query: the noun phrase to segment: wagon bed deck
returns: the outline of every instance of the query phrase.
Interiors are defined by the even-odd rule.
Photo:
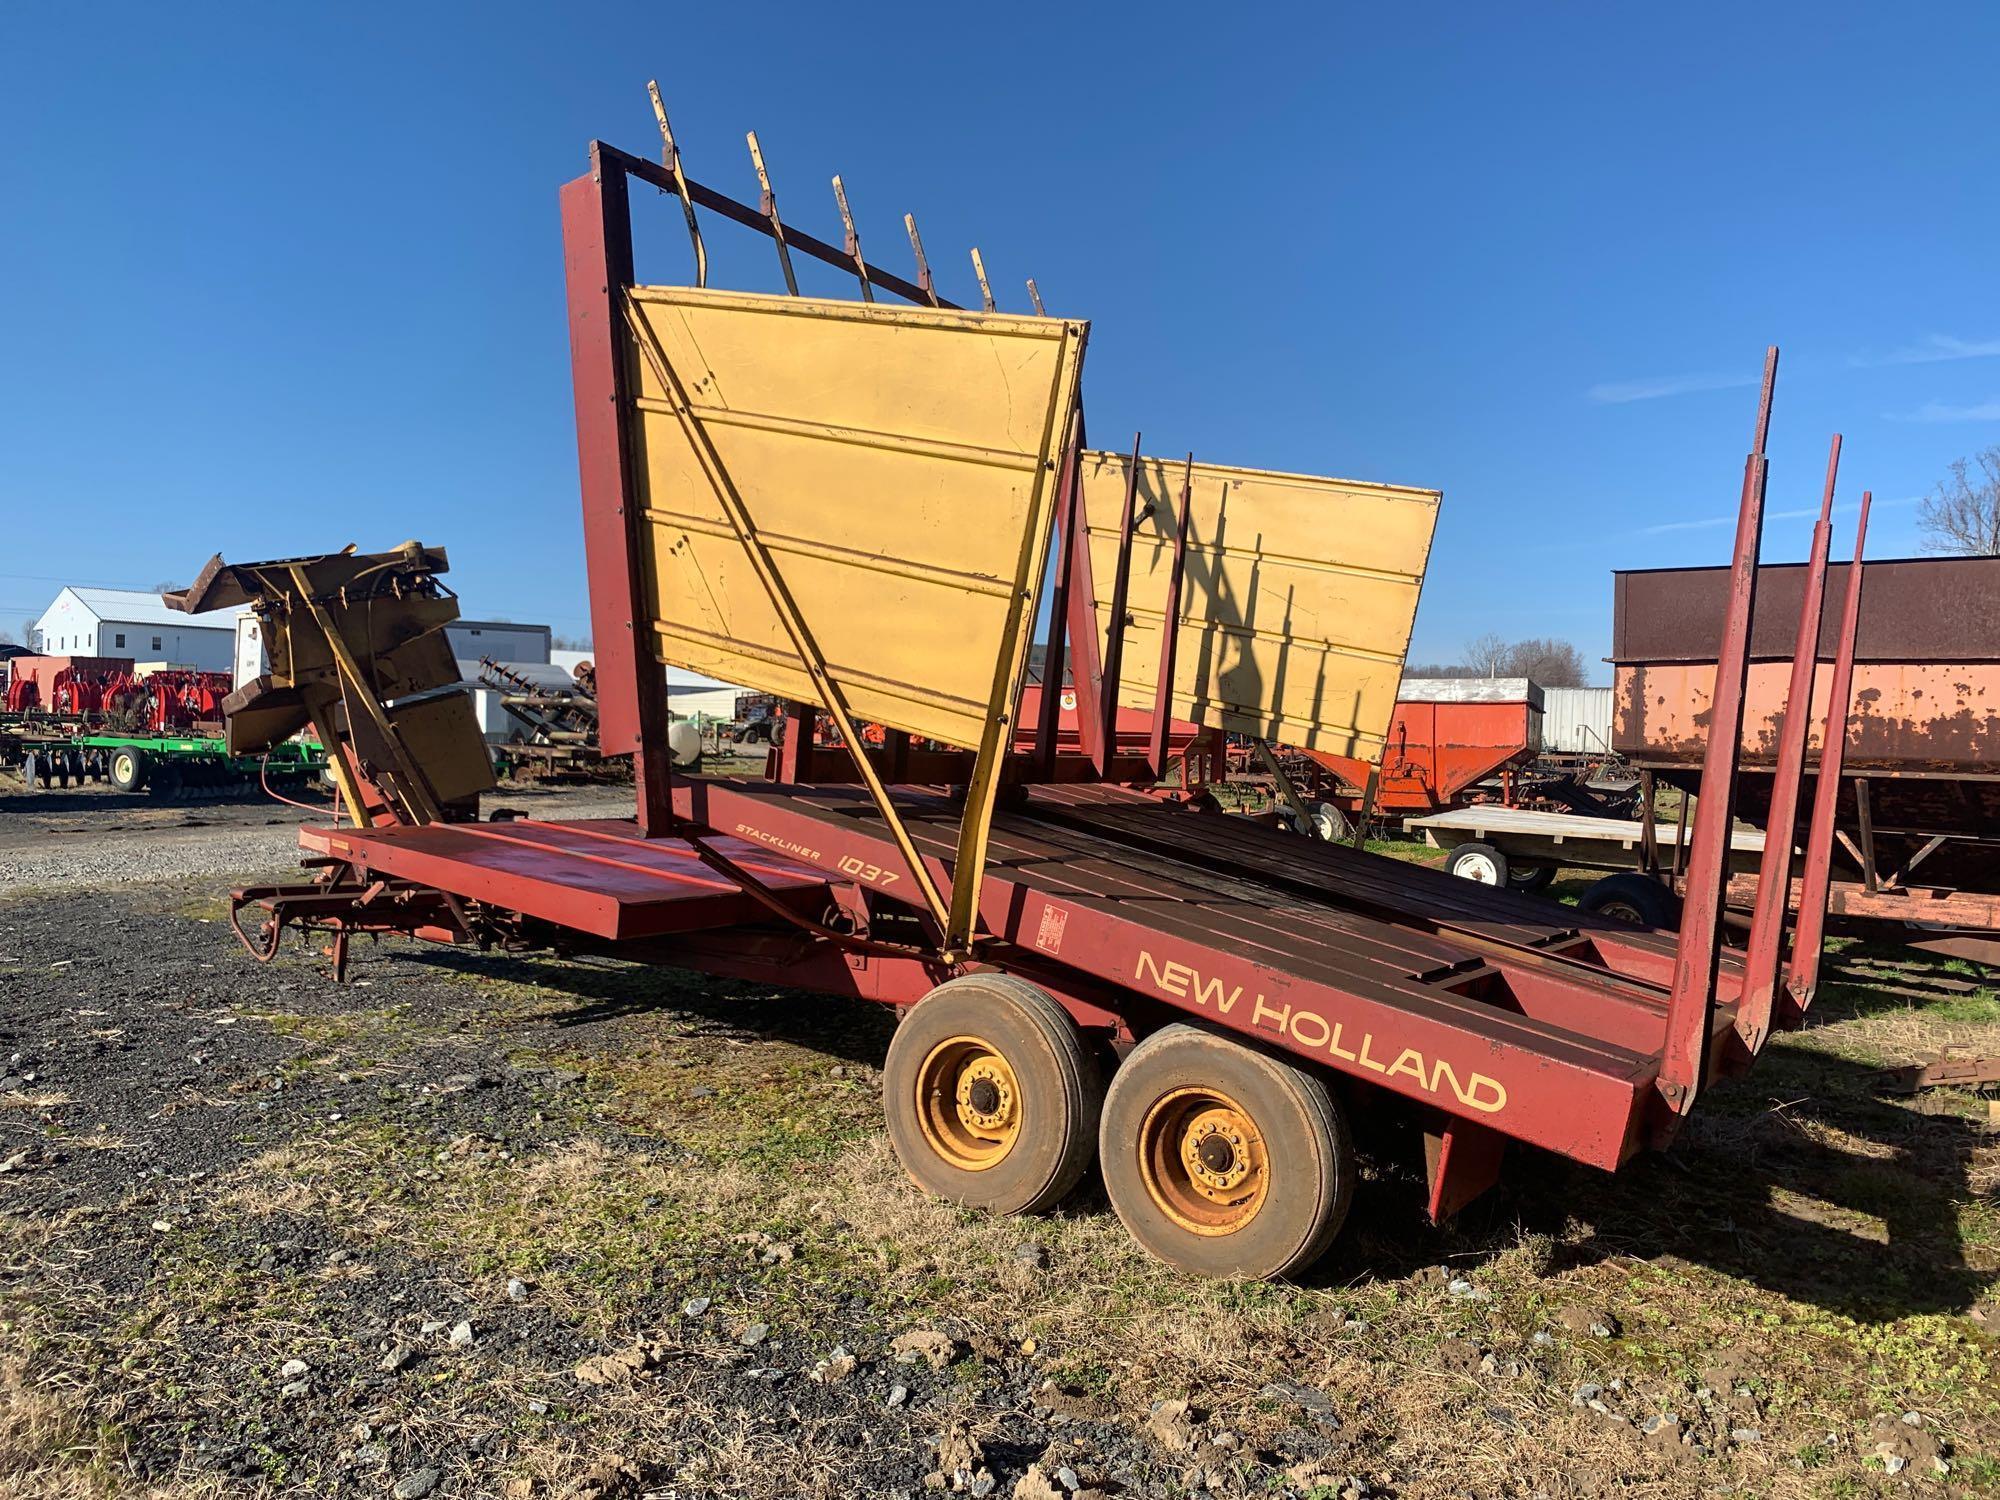
[[[737,885],[705,866],[686,840],[645,838],[631,819],[541,821],[522,819],[499,823],[380,827],[368,829],[309,827],[300,829],[301,846],[316,854],[349,861],[365,873],[411,880],[468,899],[483,901],[607,940],[630,940],[740,924],[764,915],[763,908]],[[734,838],[718,837],[705,841],[781,897],[797,901],[803,914],[815,916],[826,908],[828,885],[824,876],[807,866]]]
[[[1030,963],[1038,955],[1362,1076],[1419,1101],[1482,1113],[1500,1131],[1608,1168],[1637,1150],[1664,1044],[1673,940],[1369,854],[1308,843],[1230,816],[1189,813],[1113,793],[1037,790],[1024,808],[995,817],[981,905],[985,928]],[[677,786],[677,807],[704,823],[827,869],[851,871],[858,859],[897,869],[893,846],[872,804],[857,790],[698,780]],[[947,878],[959,811],[946,800],[916,789],[897,788],[896,801],[917,848]],[[1727,990],[1710,1037],[1721,1040],[1734,1020]],[[893,878],[872,888],[909,900]],[[1740,967],[1725,965],[1730,986],[1740,990]]]

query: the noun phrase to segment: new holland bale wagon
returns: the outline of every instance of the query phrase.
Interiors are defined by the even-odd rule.
[[[1745,1067],[1812,996],[1719,949],[1726,830],[1763,502],[1770,373],[1743,484],[1737,568],[1722,627],[1721,686],[1680,931],[1649,931],[1128,790],[1167,778],[1176,723],[1373,759],[1381,754],[1440,498],[1436,492],[1090,450],[1084,437],[1082,320],[956,308],[940,296],[921,257],[912,281],[863,258],[851,220],[842,248],[780,221],[769,185],[756,209],[687,178],[668,135],[663,166],[600,143],[561,196],[584,519],[603,748],[633,754],[636,808],[624,819],[475,821],[490,776],[467,710],[417,696],[447,680],[445,554],[425,547],[207,567],[183,606],[254,605],[285,668],[231,696],[228,737],[243,753],[312,723],[332,749],[348,823],[302,829],[312,880],[236,892],[232,917],[247,949],[270,960],[288,927],[320,934],[341,972],[353,934],[400,934],[473,947],[604,953],[827,994],[880,1000],[903,1009],[883,1075],[888,1134],[914,1179],[950,1200],[1008,1214],[1048,1208],[1096,1162],[1118,1214],[1154,1254],[1206,1274],[1277,1276],[1312,1261],[1339,1230],[1357,1180],[1350,1117],[1399,1110],[1422,1126],[1432,1214],[1446,1216],[1494,1180],[1509,1146],[1613,1169],[1671,1138],[1712,1077]],[[669,755],[665,665],[776,694],[796,725],[827,718],[840,750],[792,732],[763,782],[676,774]],[[706,288],[703,231],[721,220],[763,234],[787,280],[802,255],[855,277],[859,301]],[[674,197],[693,239],[694,286],[648,284],[635,276],[629,198],[634,186]],[[1047,681],[1074,683],[1074,732],[1065,745],[1057,691],[1022,712],[1031,634],[1047,602]]]

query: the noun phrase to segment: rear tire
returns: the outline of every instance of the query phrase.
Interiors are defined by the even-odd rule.
[[[1593,884],[1578,901],[1579,908],[1638,926],[1671,929],[1679,925],[1681,903],[1673,893],[1657,881],[1639,872],[1622,872],[1605,877]]]
[[[110,785],[122,792],[135,792],[144,785],[147,775],[147,758],[142,750],[130,747],[115,749],[110,756],[108,771]]]
[[[1131,1235],[1154,1256],[1186,1270],[1217,1277],[1275,1278],[1299,1270],[1316,1260],[1336,1235],[1348,1212],[1357,1170],[1348,1125],[1326,1078],[1243,1044],[1181,1023],[1157,1031],[1132,1051],[1114,1075],[1101,1117],[1099,1158],[1109,1198]]]
[[[1538,892],[1547,888],[1555,879],[1557,871],[1554,865],[1510,863],[1507,882],[1510,889],[1527,893]]]
[[[1455,847],[1448,858],[1446,868],[1451,874],[1490,886],[1507,886],[1510,882],[1509,861],[1500,850],[1488,844],[1468,841]]]
[[[1085,1173],[1095,1149],[1104,1089],[1097,1057],[1074,1022],[1049,993],[1015,976],[981,972],[962,976],[937,987],[903,1018],[892,1039],[883,1071],[884,1105],[890,1139],[905,1169],[919,1186],[952,1202],[1001,1214],[1035,1213],[1050,1208],[1070,1192]]]

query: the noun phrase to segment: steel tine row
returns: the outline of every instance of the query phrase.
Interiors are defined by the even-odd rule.
[[[662,165],[671,173],[696,259],[695,286],[707,286],[708,262],[694,199],[657,81],[649,80],[646,88],[662,140]],[[788,294],[800,295],[786,229],[780,214],[770,173],[758,137],[753,130],[745,135],[759,189],[758,212],[764,220],[775,245]],[[875,302],[877,288],[861,249],[858,231],[842,177],[836,173],[831,182],[843,230],[843,248],[864,301]],[[931,307],[943,306],[913,213],[903,216],[917,271],[916,284]],[[980,249],[973,247],[970,255],[985,312],[998,311]],[[1031,277],[1025,284],[1036,316],[1048,316],[1036,282]],[[802,233],[808,252],[823,260],[829,247]],[[878,270],[888,283],[900,280]]]
[[[845,249],[852,259],[863,299],[870,302],[874,301],[874,295],[841,176],[836,173],[832,178],[832,186],[843,225]]]

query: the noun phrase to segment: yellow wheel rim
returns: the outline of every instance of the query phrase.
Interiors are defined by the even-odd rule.
[[[983,1171],[999,1163],[1011,1151],[1021,1131],[1022,1107],[1020,1089],[1011,1065],[991,1044],[976,1036],[962,1035],[941,1042],[928,1053],[917,1073],[917,1119],[925,1142],[949,1164],[966,1171]]]
[[[1269,1188],[1268,1159],[1264,1141],[1247,1112],[1229,1096],[1211,1088],[1191,1087],[1173,1090],[1154,1104],[1140,1126],[1139,1163],[1144,1188],[1154,1205],[1182,1228],[1204,1236],[1225,1236],[1246,1227],[1261,1209]]]

